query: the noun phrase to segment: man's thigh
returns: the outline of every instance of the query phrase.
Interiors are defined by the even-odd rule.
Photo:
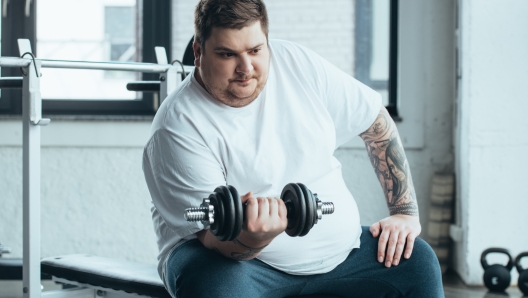
[[[267,297],[284,297],[298,294],[306,283],[306,277],[290,275],[272,268],[268,265],[256,259],[242,262],[232,260],[204,247],[198,240],[192,240],[177,248],[169,258],[165,274],[166,284],[173,296],[180,297]]]
[[[407,260],[402,258],[399,265],[388,268],[377,261],[378,238],[374,238],[367,227],[362,227],[361,247],[352,251],[346,260],[332,271],[322,275],[314,276],[302,293],[311,291],[311,287],[320,288],[322,284],[333,293],[346,297],[443,297],[441,274],[437,258],[430,246],[420,238],[416,239],[411,258]]]

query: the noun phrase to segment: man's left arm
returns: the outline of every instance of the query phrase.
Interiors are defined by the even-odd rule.
[[[411,256],[415,238],[420,234],[421,230],[418,214],[418,205],[409,167],[396,126],[386,109],[382,106],[379,115],[371,126],[360,135],[364,141],[373,167],[384,191],[389,210],[390,216],[372,225],[370,231],[374,237],[379,237],[377,258],[379,262],[384,262],[386,267],[396,266],[400,262],[402,255],[407,259]]]

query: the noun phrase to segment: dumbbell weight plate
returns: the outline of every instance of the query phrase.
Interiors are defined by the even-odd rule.
[[[210,204],[214,206],[215,206],[214,211],[214,222],[211,226],[209,231],[219,239],[223,239],[224,230],[224,226],[223,221],[225,217],[225,215],[223,205],[217,196],[217,193],[214,193],[209,196]]]
[[[299,236],[301,237],[306,235],[310,231],[313,226],[315,222],[315,217],[316,209],[315,202],[313,196],[313,195],[309,189],[303,184],[302,183],[298,183],[298,185],[301,189],[303,193],[304,198],[306,205],[306,220],[303,231],[301,232]]]
[[[239,235],[241,231],[243,222],[243,209],[240,196],[239,195],[237,191],[233,186],[229,185],[228,188],[231,194],[233,201],[235,209],[235,214],[234,219],[235,217],[234,231],[232,236],[230,240],[231,241],[235,240]]]
[[[299,236],[303,230],[306,220],[306,203],[301,188],[297,184],[293,183],[288,183],[283,189],[281,194],[281,198],[284,202],[288,208],[288,224],[286,232],[289,236],[294,237]]]
[[[229,240],[232,236],[235,223],[235,212],[233,200],[231,197],[231,194],[229,190],[226,186],[221,186],[217,188],[216,187],[215,191],[221,198],[221,203],[223,204],[225,215],[223,223],[225,235],[224,233],[223,237],[220,241],[225,241]]]

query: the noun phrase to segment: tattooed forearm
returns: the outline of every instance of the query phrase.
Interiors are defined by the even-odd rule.
[[[232,252],[230,257],[236,260],[245,260],[252,257],[256,255],[261,251],[268,245],[261,247],[257,248],[253,248],[246,245],[241,242],[237,239],[236,239],[232,242],[236,245],[241,247],[245,251],[243,252]]]
[[[390,214],[418,215],[418,208],[416,200],[416,196],[408,163],[395,124],[386,110],[383,108],[374,123],[369,129],[360,135],[364,141],[372,164],[384,191],[389,209]]]

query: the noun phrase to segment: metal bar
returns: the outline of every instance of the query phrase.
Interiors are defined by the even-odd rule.
[[[0,89],[9,88],[15,88],[19,89],[22,88],[23,84],[23,78],[21,77],[3,77],[5,78],[0,78]]]
[[[74,288],[58,290],[43,292],[42,295],[43,298],[92,298],[96,297],[95,291],[94,289],[78,287],[79,288]]]
[[[28,66],[31,63],[32,59],[13,57],[0,57],[0,67],[20,67],[24,68]]]
[[[160,90],[160,81],[139,81],[137,82],[131,82],[127,83],[126,87],[129,91],[150,92],[159,92]]]
[[[154,73],[161,73],[166,71],[171,65],[163,65],[148,63],[128,63],[106,62],[73,61],[51,60],[42,59],[42,67],[47,68],[61,68],[84,69],[109,70],[122,71],[132,71]]]
[[[125,71],[131,71],[151,73],[162,73],[167,71],[172,66],[168,64],[164,65],[149,63],[116,62],[75,61],[64,60],[35,59],[41,62],[42,68],[58,68],[81,69],[106,70]],[[5,57],[0,57],[0,67],[21,67],[23,68],[28,67],[32,60],[29,58]],[[192,66],[185,66],[185,71],[189,72],[195,68]]]
[[[23,298],[31,298],[40,297],[41,290],[40,279],[41,275],[40,268],[40,158],[40,126],[31,124],[32,107],[30,102],[35,90],[31,90],[31,88],[39,87],[39,78],[36,73],[40,71],[40,61],[36,61],[37,72],[32,63],[26,68],[27,76],[23,78],[23,93],[22,97],[23,103],[23,240]]]

